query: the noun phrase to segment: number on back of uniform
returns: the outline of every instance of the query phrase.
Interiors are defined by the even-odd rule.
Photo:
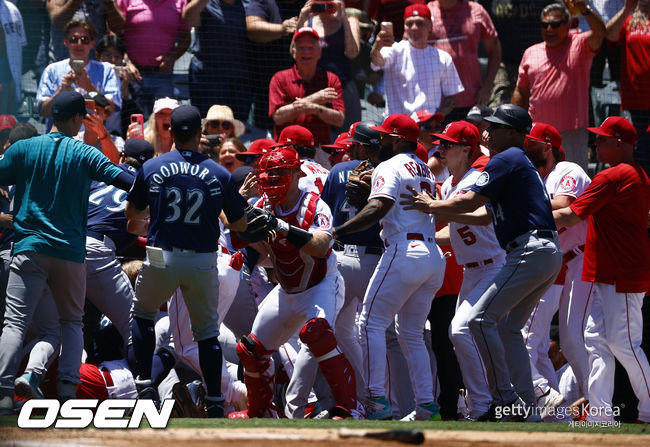
[[[110,195],[110,197],[112,204],[106,204],[105,209],[111,212],[117,212],[124,211],[126,207],[126,201],[127,192],[119,189],[112,185],[106,185],[106,186],[93,192],[93,193],[89,195],[89,202],[98,206],[104,198]]]
[[[201,223],[201,210],[204,199],[204,194],[202,190],[196,189],[192,189],[184,191],[176,187],[165,188],[165,196],[167,200],[168,212],[167,217],[163,220],[167,223],[174,223],[182,219],[183,224],[197,225]]]

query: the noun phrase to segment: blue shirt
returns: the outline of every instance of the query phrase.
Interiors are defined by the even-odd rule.
[[[220,233],[218,217],[223,209],[230,223],[239,220],[244,214],[245,200],[238,192],[230,175],[226,169],[204,155],[196,152],[174,150],[147,161],[138,172],[132,189],[126,199],[141,211],[150,206],[150,221],[147,244],[167,249],[174,247],[202,252],[216,251]]]
[[[542,179],[522,148],[512,147],[492,157],[482,173],[471,190],[490,198],[489,204],[492,214],[496,235],[501,247],[505,249],[508,243],[517,237],[530,231],[544,229],[556,230],[549,197]]]
[[[9,195],[9,199],[7,200],[0,198],[0,213],[9,214],[13,214],[11,210],[11,202],[14,196],[15,188],[14,186],[2,186],[1,188],[6,191]],[[14,230],[9,228],[0,228],[0,249],[8,249],[8,244],[12,242],[14,237]]]
[[[109,184],[93,181],[90,188],[87,229],[108,236],[115,244],[118,251],[127,247],[137,239],[136,235],[127,232],[127,220],[125,214],[127,192]],[[128,164],[121,164],[117,166],[124,171],[136,176],[136,169]]]
[[[359,160],[353,160],[345,162],[339,163],[332,167],[329,173],[320,197],[329,205],[333,215],[333,226],[335,227],[340,225],[354,217],[359,210],[349,204],[345,195],[345,186],[348,180],[350,173],[362,162]],[[382,247],[383,245],[379,235],[380,229],[379,222],[369,228],[362,231],[343,236],[338,240],[345,244]]]
[[[39,252],[54,257],[80,263],[84,262],[89,189],[92,180],[110,183],[122,172],[106,156],[96,149],[59,132],[55,132],[16,142],[0,157],[0,184],[16,185],[14,204],[15,215],[14,220],[15,234],[13,254],[29,251]]]

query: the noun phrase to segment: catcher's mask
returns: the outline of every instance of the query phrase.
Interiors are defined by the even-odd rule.
[[[258,164],[256,172],[261,190],[267,196],[269,201],[274,205],[280,204],[285,198],[288,192],[292,179],[292,175],[295,170],[300,170],[301,161],[296,150],[291,147],[281,147],[263,155]]]

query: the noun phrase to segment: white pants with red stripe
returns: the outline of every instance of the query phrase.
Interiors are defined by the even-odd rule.
[[[445,266],[441,251],[434,241],[406,240],[405,235],[397,235],[381,257],[364,298],[360,322],[361,341],[363,352],[363,372],[368,388],[368,394],[373,397],[386,395],[386,330],[394,319],[397,337],[407,362],[416,403],[421,404],[433,402],[433,382],[429,355],[424,342],[424,326],[433,298],[443,282]]]
[[[587,421],[613,421],[612,400],[614,386],[615,358],[623,365],[628,375],[630,382],[639,401],[638,408],[638,419],[650,423],[650,367],[646,355],[640,346],[642,341],[643,323],[641,311],[644,293],[617,293],[614,285],[594,283],[593,291],[588,310],[588,316],[585,332],[585,341],[589,357],[590,372],[588,386],[589,413]]]
[[[558,309],[563,286],[554,284],[547,291],[534,308],[530,317],[522,329],[522,333],[530,359],[532,380],[536,399],[545,394],[552,388],[557,391],[559,386],[555,370],[548,354],[550,343],[549,331],[552,318]]]

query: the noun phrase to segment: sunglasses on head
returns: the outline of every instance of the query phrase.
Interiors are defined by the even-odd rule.
[[[68,38],[69,42],[75,44],[79,42],[80,42],[83,44],[89,44],[91,40],[90,39],[89,37],[85,36],[72,36]]]
[[[562,24],[567,23],[567,22],[563,20],[560,20],[556,21],[542,21],[541,24],[542,28],[545,29],[549,26],[553,29],[558,29]]]
[[[209,124],[214,127],[219,127],[219,126],[226,130],[231,129],[233,126],[232,122],[228,121],[216,120],[213,120],[209,121]]]

